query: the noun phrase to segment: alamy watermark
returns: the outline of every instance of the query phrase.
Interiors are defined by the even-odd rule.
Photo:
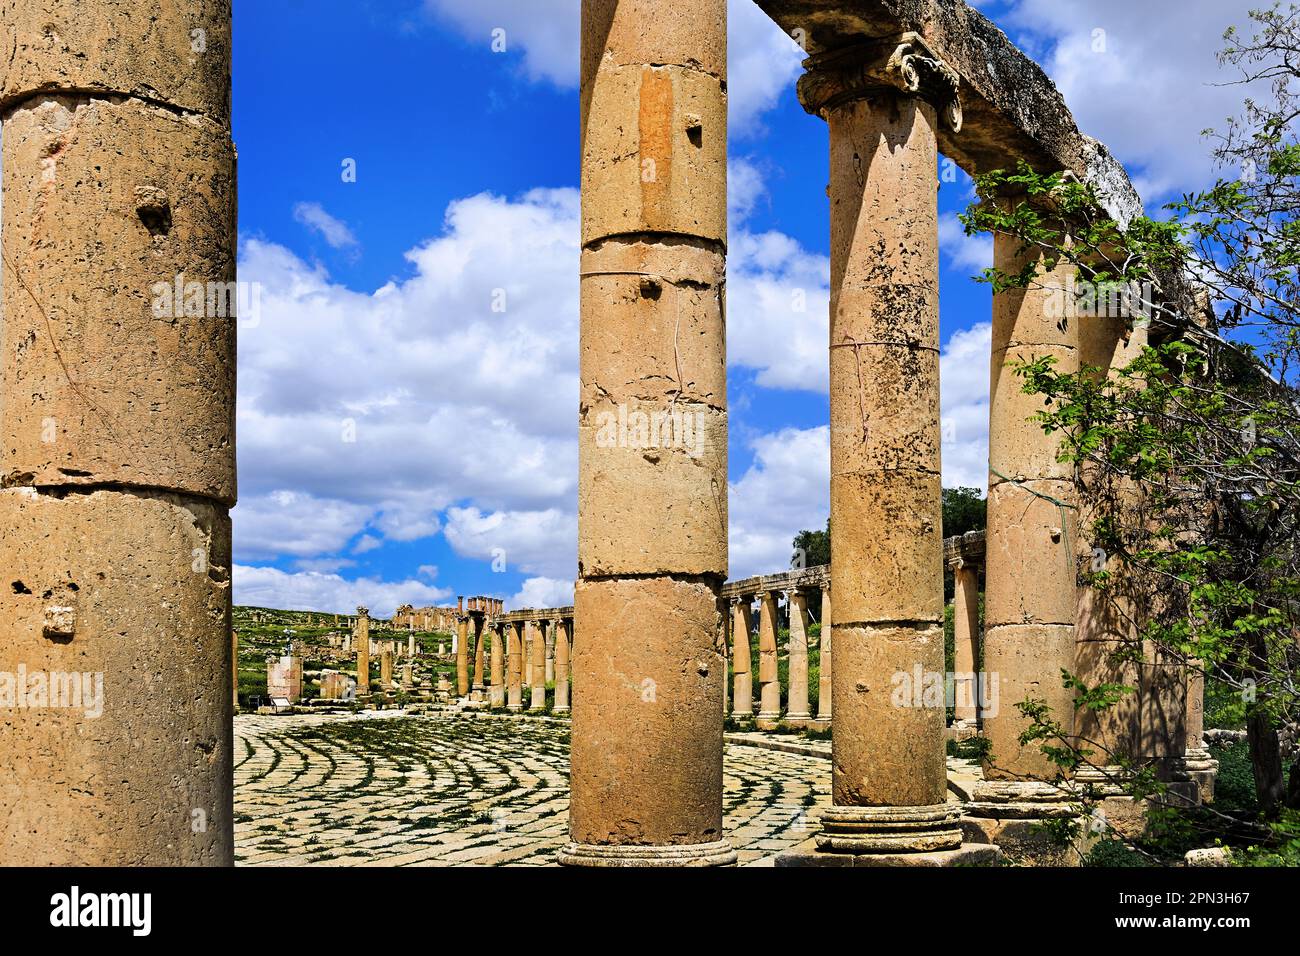
[[[1151,320],[1155,310],[1155,290],[1152,282],[1099,282],[1095,283],[1069,276],[1063,285],[1052,283],[1045,286],[1047,295],[1043,305],[1044,314],[1050,318],[1106,318]]]
[[[703,453],[705,445],[705,416],[703,412],[674,407],[647,412],[620,404],[615,411],[600,411],[596,417],[597,430],[596,445],[601,448],[627,448],[641,450],[655,448],[681,449],[691,458],[699,458]]]
[[[0,710],[38,710],[57,709],[82,710],[86,718],[94,719],[102,716],[104,703],[104,674],[88,672],[28,671],[25,664],[20,664],[16,672],[0,671]]]
[[[980,716],[990,718],[998,716],[999,700],[997,675],[983,672],[944,672],[926,671],[919,662],[909,671],[898,671],[893,674],[891,680],[893,687],[891,702],[893,706],[902,709],[976,708]]]
[[[151,286],[153,317],[161,319],[192,318],[230,318],[238,320],[241,327],[252,328],[261,324],[261,284],[257,282],[188,281],[182,271],[171,281],[159,281]]]

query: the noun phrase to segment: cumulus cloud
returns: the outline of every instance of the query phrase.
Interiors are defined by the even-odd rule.
[[[1122,161],[1143,167],[1135,182],[1147,203],[1167,199],[1171,194],[1206,185],[1213,175],[1208,146],[1200,132],[1207,127],[1222,126],[1225,118],[1239,113],[1245,92],[1241,87],[1217,85],[1236,77],[1220,72],[1216,59],[1226,27],[1246,22],[1247,0],[1192,4],[1181,0],[1093,0],[1086,4],[1041,0],[1010,0],[1008,12],[996,18],[1054,79],[1083,130],[1106,143]]]
[[[987,486],[989,404],[988,398],[991,337],[991,324],[986,322],[953,334],[940,354],[941,407],[944,441],[942,448],[943,483],[945,487],[973,487],[983,489]]]
[[[235,564],[232,573],[235,602],[243,605],[288,608],[338,614],[355,613],[356,606],[367,606],[376,617],[390,617],[402,603],[437,604],[452,597],[452,590],[434,587],[420,580],[386,581],[374,578],[345,579],[338,574],[312,571],[292,573],[269,567],[257,567]]]
[[[579,81],[580,0],[425,0],[425,8],[441,22],[451,23],[470,43],[481,43],[485,50],[504,44],[503,56],[515,55],[525,78],[550,83],[565,90],[576,87]],[[804,55],[796,44],[750,0],[729,0],[729,45],[728,68],[729,124],[733,136],[751,136],[762,131],[761,116],[774,106],[781,95],[793,95],[792,87]]]
[[[486,514],[476,507],[448,509],[445,537],[460,556],[499,563],[498,570],[518,570],[528,574],[547,575],[560,578],[574,573],[577,561],[576,554],[577,528],[576,509],[553,508],[539,511],[516,511],[500,510]]]
[[[946,266],[974,277],[993,265],[993,237],[986,235],[968,236],[956,213],[946,213],[939,217],[939,239],[941,252]]]
[[[321,236],[334,249],[345,249],[357,246],[358,241],[347,224],[331,215],[317,202],[300,202],[295,205],[293,212],[295,220]]]
[[[533,577],[524,581],[519,592],[505,600],[506,610],[553,608],[572,606],[574,597],[574,579],[556,579],[545,577]]]

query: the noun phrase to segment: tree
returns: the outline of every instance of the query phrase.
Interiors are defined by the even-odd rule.
[[[791,568],[813,567],[830,564],[830,521],[828,517],[824,531],[802,530],[795,536],[792,543],[794,550],[791,560]]]
[[[1300,818],[1283,810],[1300,808],[1300,761],[1292,765],[1287,788],[1278,743],[1278,728],[1297,720],[1300,617],[1300,405],[1295,383],[1300,350],[1300,190],[1300,146],[1295,123],[1300,114],[1300,6],[1251,12],[1255,33],[1246,40],[1229,30],[1220,62],[1240,70],[1240,81],[1270,85],[1270,103],[1247,100],[1243,114],[1220,135],[1208,130],[1223,179],[1166,207],[1167,220],[1139,217],[1123,229],[1105,214],[1094,190],[1061,174],[1042,175],[1025,166],[978,177],[977,190],[986,201],[1019,192],[1023,201],[974,204],[963,217],[968,233],[1002,233],[1043,254],[1020,274],[984,273],[995,291],[1046,287],[1048,273],[1064,262],[1077,276],[1071,309],[1075,322],[1117,318],[1110,307],[1122,305],[1129,334],[1146,335],[1149,343],[1124,368],[1060,373],[1049,357],[1020,365],[1026,392],[1044,396],[1048,404],[1037,421],[1062,439],[1062,459],[1076,462],[1086,519],[1082,531],[1099,557],[1080,577],[1129,622],[1137,645],[1196,668],[1239,693],[1246,715],[1258,801],[1285,841],[1300,837]],[[1050,715],[1026,701],[1036,726],[1029,732],[1067,768],[1106,759],[1070,736],[1070,715]],[[1113,707],[1129,688],[1086,685],[1067,673],[1086,709]]]
[[[986,528],[986,502],[979,489],[964,487],[942,490],[942,534],[944,538],[962,535],[968,532],[982,530]]]

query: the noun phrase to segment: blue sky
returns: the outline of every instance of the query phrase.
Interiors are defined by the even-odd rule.
[[[240,277],[262,288],[256,320],[241,319],[239,422],[240,503],[235,512],[235,601],[341,612],[364,602],[384,616],[398,603],[446,603],[459,594],[491,594],[520,607],[568,603],[575,570],[576,510],[578,101],[576,92],[577,0],[235,0],[234,131],[240,157]],[[788,559],[790,537],[826,520],[828,459],[825,353],[827,284],[826,129],[794,99],[799,52],[748,0],[731,0],[731,231],[728,298],[732,575],[778,570]],[[1232,112],[1241,95],[1205,87],[1221,30],[1246,5],[1226,2],[1202,13],[1171,2],[1010,0],[979,5],[1056,78],[1084,129],[1111,144],[1153,204],[1210,176],[1198,131]],[[970,201],[970,181],[961,175],[940,187],[944,412],[951,439],[944,446],[945,485],[982,484],[987,431],[988,291],[969,279],[991,256],[987,240],[965,240],[953,218]],[[494,29],[504,31],[505,52],[493,52]],[[796,289],[807,299],[803,313],[791,306]]]

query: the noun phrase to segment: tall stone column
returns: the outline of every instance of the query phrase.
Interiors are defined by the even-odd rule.
[[[484,682],[485,648],[485,615],[476,613],[473,618],[475,652],[472,685],[472,692],[474,699],[481,701],[486,690]]]
[[[759,617],[759,662],[760,708],[758,716],[759,720],[779,720],[781,713],[781,692],[779,680],[777,630],[777,592],[767,591],[759,595],[760,608]]]
[[[393,684],[393,674],[394,656],[390,647],[385,647],[381,650],[380,659],[380,688],[385,691],[391,689]]]
[[[1187,683],[1185,729],[1186,749],[1179,768],[1198,788],[1200,802],[1205,803],[1213,802],[1219,765],[1206,746],[1204,738],[1204,701],[1205,675],[1203,662],[1195,659],[1188,661],[1186,676]]]
[[[726,659],[718,645],[718,594],[727,570],[727,450],[724,301],[726,221],[726,0],[685,0],[671,5],[623,0],[584,0],[582,7],[582,247],[579,442],[579,578],[575,592],[574,678],[570,834],[561,862],[590,865],[697,865],[735,862],[736,857],[723,838],[721,704]]]
[[[459,698],[467,695],[469,691],[469,667],[468,663],[469,647],[468,629],[469,625],[469,615],[463,613],[458,619],[456,658],[456,693]]]
[[[954,667],[955,700],[954,719],[962,727],[973,727],[977,725],[979,705],[978,643],[979,635],[979,571],[977,566],[958,558],[954,571]]]
[[[522,711],[522,686],[523,626],[522,622],[513,622],[507,625],[508,650],[507,693],[507,709],[513,711]]]
[[[5,65],[0,74],[0,121],[3,125],[0,382],[0,667],[34,676],[80,675],[93,701],[86,707],[16,707],[0,717],[0,838],[5,863],[16,866],[232,865],[233,861],[230,510],[236,499],[234,423],[236,259],[235,156],[230,135],[231,4],[220,0],[137,0],[89,5],[71,0],[19,0],[0,5]],[[173,297],[178,284],[195,294],[189,306]]]
[[[498,624],[493,627],[491,637],[489,703],[492,708],[504,706],[506,699],[504,673],[505,625]]]
[[[944,671],[939,398],[937,156],[936,131],[940,115],[955,128],[961,124],[956,75],[912,33],[889,41],[813,57],[798,89],[805,108],[827,119],[830,135],[831,271],[830,355],[832,556],[830,574],[835,606],[832,628],[834,671],[833,805],[825,813],[817,843],[822,854],[862,854],[881,862],[919,862],[917,854],[934,850],[927,862],[940,863],[960,855],[959,809],[946,801],[945,710],[905,684],[916,671],[936,677]]]
[[[555,622],[555,692],[554,713],[558,714],[570,712],[570,646],[568,634],[569,625],[566,620],[560,619]]]
[[[412,658],[416,653],[416,641],[413,629],[408,631],[408,636],[407,655]]]
[[[531,693],[530,710],[541,710],[545,708],[546,700],[546,685],[544,680],[545,668],[545,655],[546,647],[542,629],[544,622],[536,621],[528,623],[527,627],[531,634],[531,656],[533,680],[531,684]]]
[[[547,622],[542,622],[545,648],[545,663],[544,668],[545,682],[549,683],[555,680],[555,656],[556,624],[555,620]]]
[[[789,678],[787,718],[806,719],[811,717],[808,698],[808,635],[809,617],[807,607],[807,593],[799,589],[794,589],[786,593],[789,616],[789,640],[788,644],[789,662],[788,672]]]
[[[754,715],[752,693],[752,667],[750,637],[752,629],[752,612],[750,598],[743,596],[732,600],[731,605],[732,627],[733,717],[746,720],[752,719]]]
[[[369,633],[369,612],[367,608],[358,605],[353,644],[354,643],[356,651],[357,681],[357,696],[361,697],[370,694],[370,667],[369,660],[371,643]]]
[[[1060,771],[1035,742],[1022,746],[1018,738],[1030,724],[1017,705],[1029,698],[1045,701],[1055,717],[1068,725],[1073,719],[1073,692],[1062,686],[1061,671],[1074,667],[1077,591],[1076,542],[1078,535],[1073,463],[1058,461],[1061,439],[1031,419],[1044,408],[1042,396],[1026,394],[1013,366],[1040,357],[1054,357],[1058,372],[1071,373],[1079,369],[1078,324],[1058,307],[1075,267],[1063,262],[1043,275],[1033,288],[1010,290],[994,294],[991,352],[988,521],[985,572],[984,672],[997,684],[998,705],[984,712],[983,727],[992,749],[985,767],[986,785],[976,795],[976,815],[984,814],[983,804],[1029,803],[1050,798]],[[999,233],[994,240],[994,268],[1016,274],[1041,259],[1041,252],[1023,250],[1019,240]]]
[[[831,613],[831,598],[829,585],[823,585],[821,589],[821,621],[819,659],[819,693],[817,722],[827,725],[831,723],[833,711],[833,672],[832,668],[833,646],[833,635]]]

